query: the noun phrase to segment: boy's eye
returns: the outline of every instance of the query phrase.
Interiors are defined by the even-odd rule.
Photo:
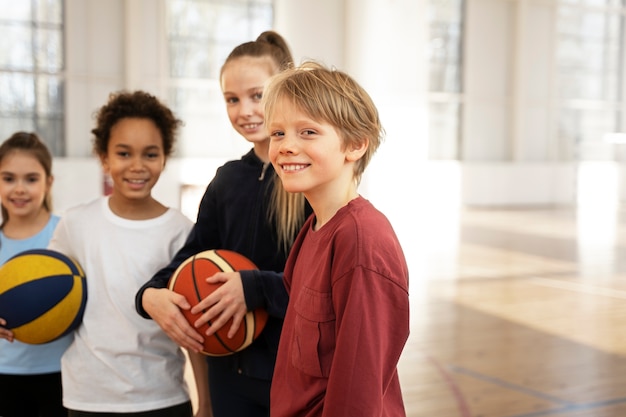
[[[261,92],[256,92],[258,93],[253,94],[253,98],[256,100],[261,100],[263,96],[263,93]]]
[[[229,104],[234,104],[238,102],[239,100],[235,97],[227,97],[226,99],[226,103]]]
[[[158,153],[154,152],[150,153],[148,153],[147,156],[148,158],[153,159],[157,158],[159,155]]]
[[[279,139],[283,137],[284,136],[284,132],[280,131],[273,131],[272,133],[271,131],[270,137],[273,139]]]
[[[129,152],[123,151],[119,151],[118,150],[117,155],[124,158],[129,156]]]
[[[26,178],[27,182],[31,183],[35,183],[39,181],[39,177],[37,176],[31,176]]]
[[[11,182],[15,179],[11,176],[2,176],[2,181],[7,182]]]

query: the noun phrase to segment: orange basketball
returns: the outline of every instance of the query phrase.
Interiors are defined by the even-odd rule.
[[[222,285],[206,283],[206,279],[218,272],[230,272],[244,270],[258,269],[249,259],[233,251],[219,249],[201,252],[188,258],[179,266],[170,279],[168,288],[177,293],[184,295],[190,304],[194,306]],[[229,339],[227,335],[229,329],[232,324],[232,318],[214,334],[209,337],[205,336],[203,353],[210,356],[222,356],[229,355],[242,350],[249,346],[259,335],[267,322],[268,316],[267,312],[261,308],[247,313],[234,337]],[[199,318],[201,314],[191,314],[189,310],[184,310],[183,314],[191,325]],[[204,336],[210,324],[210,322],[197,329]]]

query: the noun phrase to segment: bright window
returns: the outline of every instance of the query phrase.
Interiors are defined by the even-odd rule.
[[[459,149],[461,128],[460,124],[462,107],[462,45],[464,0],[429,0],[429,43],[428,47],[429,79],[429,152],[429,159],[458,159],[460,155]]]
[[[178,115],[185,123],[178,151],[179,156],[221,156],[233,151],[224,143],[245,142],[235,137],[233,142],[227,140],[233,133],[225,113],[223,100],[218,82],[220,68],[227,56],[234,47],[241,43],[254,40],[261,32],[271,29],[273,24],[273,4],[271,0],[167,0],[167,22],[170,74],[169,102]]]
[[[30,131],[38,133],[46,142],[55,156],[63,156],[65,152],[64,133],[64,101],[63,0],[30,0],[26,1],[0,0],[0,79],[0,140],[4,140],[16,131]]]
[[[624,14],[626,10],[624,0],[561,0],[558,13],[557,62],[559,110],[558,134],[564,150],[566,158],[577,160],[594,160],[611,159],[613,155],[612,145],[603,140],[606,134],[625,130],[623,117],[624,97]]]

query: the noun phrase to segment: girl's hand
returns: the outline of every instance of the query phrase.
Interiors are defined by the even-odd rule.
[[[224,283],[220,287],[191,309],[192,313],[196,314],[206,310],[198,320],[194,324],[197,328],[211,321],[211,324],[206,333],[209,336],[213,334],[224,325],[232,318],[233,322],[228,332],[227,337],[232,338],[236,333],[247,311],[240,272],[219,272],[205,280],[210,283]]]
[[[0,318],[0,338],[8,340],[9,342],[13,342],[14,340],[14,335],[12,331],[3,327],[4,326],[6,325],[6,321],[4,319]]]
[[[142,298],[142,304],[144,309],[151,317],[164,331],[169,337],[182,347],[195,352],[200,352],[203,348],[204,337],[194,328],[190,325],[180,310],[187,310],[191,307],[185,297],[166,288],[149,288],[144,291]]]

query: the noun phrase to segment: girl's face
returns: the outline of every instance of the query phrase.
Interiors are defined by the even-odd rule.
[[[223,70],[221,80],[221,86],[229,119],[234,129],[248,141],[254,144],[268,140],[268,136],[264,121],[264,113],[261,105],[264,83],[277,71],[269,57],[251,57],[245,56],[237,58],[226,65]]]
[[[0,163],[0,198],[11,219],[23,218],[24,219],[36,217],[41,211],[46,197],[51,188],[53,179],[47,175],[43,166],[33,155],[25,151],[17,150],[6,155]]]
[[[141,118],[122,118],[112,127],[106,155],[101,155],[101,160],[105,171],[110,175],[113,183],[113,192],[111,198],[119,202],[136,203],[144,201],[152,201],[151,191],[159,178],[165,164],[165,157],[162,137],[160,131],[152,120]]]
[[[279,99],[276,104],[274,115],[274,119],[269,122],[268,129],[270,135],[269,158],[282,181],[284,188],[289,192],[303,192],[311,204],[319,198],[326,198],[330,196],[345,196],[353,190],[354,178],[353,169],[354,163],[360,156],[352,150],[345,149],[342,139],[333,125],[323,121],[314,120],[300,110],[289,101],[284,99]]]

